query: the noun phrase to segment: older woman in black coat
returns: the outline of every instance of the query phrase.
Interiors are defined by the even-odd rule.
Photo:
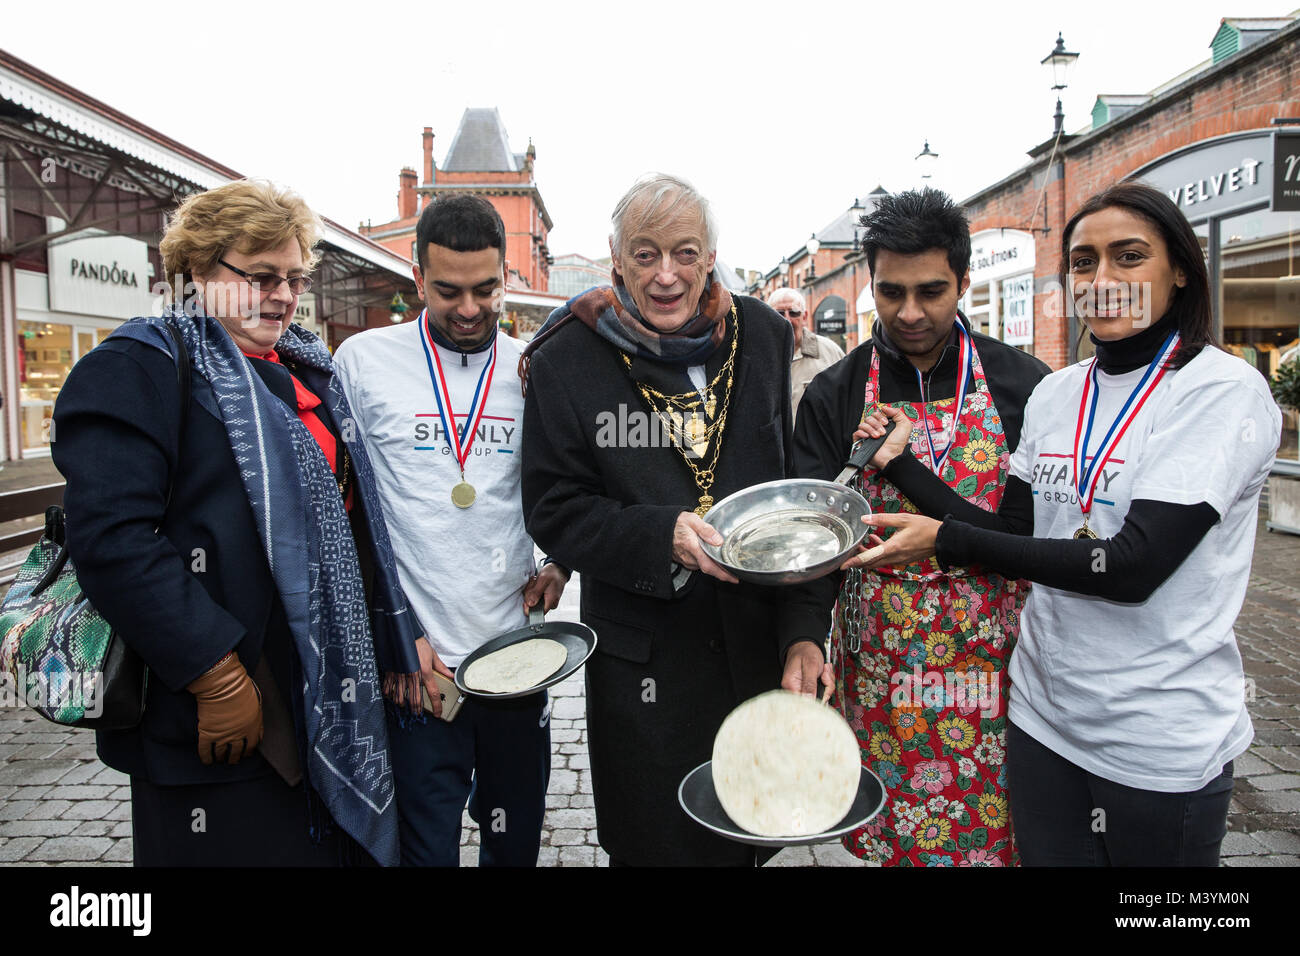
[[[677,805],[676,790],[684,774],[710,758],[713,738],[725,715],[740,701],[780,684],[785,651],[774,632],[778,591],[738,583],[703,552],[701,540],[720,541],[707,522],[707,506],[749,485],[785,477],[789,470],[791,328],[760,300],[731,295],[713,276],[716,232],[704,198],[682,180],[657,175],[637,182],[615,209],[611,242],[614,286],[589,290],[553,316],[528,350],[522,488],[527,527],[537,544],[561,563],[582,573],[582,620],[598,632],[598,648],[586,667],[588,733],[599,840],[615,865],[753,865],[754,848],[721,840],[690,820]],[[786,687],[813,688],[818,669],[804,671],[798,644],[787,663]]]
[[[67,545],[85,595],[149,668],[144,720],[134,729],[97,732],[98,751],[105,763],[130,775],[136,865],[254,864],[331,865],[343,860],[397,862],[397,827],[379,671],[410,676],[419,669],[413,645],[420,632],[399,588],[365,450],[356,439],[328,352],[317,337],[291,324],[299,294],[309,288],[319,221],[298,196],[265,183],[239,181],[190,198],[173,215],[161,245],[176,302],[159,317],[130,321],[75,366],[56,403],[53,460],[66,478]],[[189,364],[189,395],[179,395],[178,361]],[[165,325],[178,332],[186,347],[181,355]]]

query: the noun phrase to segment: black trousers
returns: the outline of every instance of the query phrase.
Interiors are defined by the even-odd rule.
[[[134,866],[266,866],[329,867],[350,864],[375,865],[373,860],[339,829],[322,806],[318,812],[325,825],[318,843],[311,838],[307,798],[302,785],[292,788],[277,775],[272,773],[260,777],[222,784],[159,786],[136,776],[131,779]]]
[[[1134,789],[1091,774],[1046,747],[1010,722],[1007,742],[1008,780],[1012,823],[1022,863],[1027,866],[1139,866],[1186,867],[1217,866],[1233,787],[1233,767],[1230,761],[1219,776],[1197,791],[1174,793]]]
[[[480,827],[479,866],[533,867],[537,864],[550,774],[550,707],[545,691],[524,697],[493,700],[470,697],[450,724],[427,713],[424,721],[398,721],[389,708],[389,742],[397,788],[402,866],[455,867],[459,865],[462,812],[468,806],[470,816]]]

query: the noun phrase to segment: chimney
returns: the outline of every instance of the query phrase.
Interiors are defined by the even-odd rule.
[[[434,134],[431,127],[425,127],[423,131],[424,185],[431,185],[434,180],[433,142]],[[426,192],[421,195],[419,205],[421,210],[425,208],[431,200],[431,194]]]
[[[418,209],[417,175],[414,170],[405,166],[399,173],[398,219],[406,219],[416,217]]]

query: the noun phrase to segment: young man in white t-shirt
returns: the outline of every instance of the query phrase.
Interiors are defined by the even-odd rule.
[[[549,707],[546,692],[498,702],[469,697],[451,722],[443,721],[434,671],[448,677],[469,654],[495,636],[525,625],[527,609],[540,603],[547,612],[557,605],[569,572],[552,562],[535,571],[533,543],[525,531],[519,486],[523,401],[516,367],[523,346],[497,329],[505,292],[505,230],[499,215],[485,199],[462,194],[430,203],[417,224],[415,279],[426,308],[417,321],[362,333],[343,342],[335,356],[336,367],[374,466],[402,585],[428,637],[417,642],[424,686],[433,711],[422,721],[389,716],[404,865],[458,866],[462,809],[482,825],[480,865],[534,866],[537,858],[550,768]]]

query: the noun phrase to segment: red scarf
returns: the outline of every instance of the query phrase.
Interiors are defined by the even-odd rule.
[[[302,422],[316,440],[333,472],[338,475],[338,451],[336,439],[316,410],[323,402],[286,368],[294,387],[297,413]],[[271,350],[264,355],[255,355],[245,352],[248,357],[261,359],[284,367],[275,351]],[[353,503],[353,489],[349,487],[345,508],[351,510]]]

